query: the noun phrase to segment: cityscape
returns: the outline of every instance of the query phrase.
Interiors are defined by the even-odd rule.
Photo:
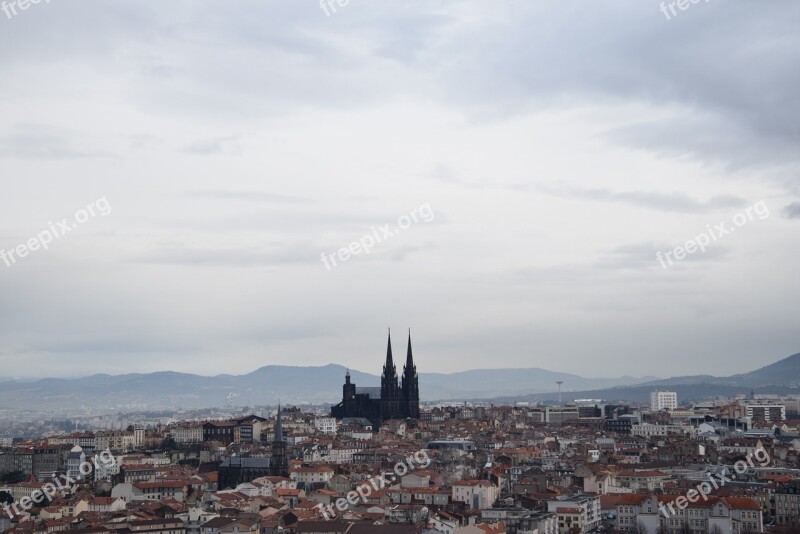
[[[661,0],[0,0],[0,534],[800,534],[800,76],[800,1]]]

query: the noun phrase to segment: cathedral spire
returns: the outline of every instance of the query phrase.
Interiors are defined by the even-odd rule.
[[[415,373],[415,367],[413,361],[411,340],[410,327],[409,329],[408,340],[407,357],[404,372],[407,373],[412,372],[410,373]]]
[[[387,348],[387,353],[386,360],[384,368],[384,374],[387,374],[387,371],[391,371],[391,374],[394,374],[396,371],[393,360],[391,342],[391,335],[389,329]]]

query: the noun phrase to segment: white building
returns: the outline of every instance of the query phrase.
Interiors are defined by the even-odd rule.
[[[471,509],[484,509],[492,507],[499,496],[499,488],[487,480],[462,480],[452,484],[452,500],[466,503],[467,507]]]
[[[82,449],[79,445],[75,445],[70,452],[67,459],[67,476],[77,481],[83,481],[87,476],[91,474],[91,468],[84,467],[83,472],[81,472],[81,467],[86,461],[86,456]],[[91,464],[87,464],[87,466],[91,466]]]
[[[578,494],[570,497],[565,496],[554,500],[548,500],[548,512],[554,512],[557,514],[559,523],[559,532],[564,533],[569,532],[571,527],[580,527],[582,532],[589,532],[594,530],[601,524],[601,504],[599,495]]]
[[[292,469],[290,473],[291,480],[300,483],[306,483],[329,482],[335,473],[334,469],[328,466],[317,466],[315,467],[300,467]]]
[[[336,433],[337,429],[337,423],[335,417],[316,417],[314,422],[314,426],[317,431],[324,433]]]
[[[653,391],[651,394],[651,411],[660,411],[665,409],[670,410],[674,410],[678,408],[677,394],[676,392],[668,391]]]
[[[177,444],[182,444],[201,443],[203,440],[203,428],[201,424],[189,424],[187,425],[183,425],[175,426],[170,429],[170,434]]]

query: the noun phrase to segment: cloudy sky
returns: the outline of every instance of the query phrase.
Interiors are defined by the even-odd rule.
[[[335,0],[322,8],[316,0],[104,0],[54,0],[0,15],[0,249],[13,252],[0,263],[0,377],[63,376],[165,370],[206,374],[247,372],[266,364],[313,365],[335,363],[378,374],[388,325],[396,332],[395,352],[403,353],[405,330],[412,327],[419,371],[431,372],[493,367],[542,367],[586,376],[724,374],[749,371],[800,351],[798,313],[800,246],[800,4],[795,0],[701,2],[667,17],[652,0],[442,1]],[[63,219],[72,229],[36,250],[17,249],[44,232],[58,233]],[[710,243],[678,260],[673,249],[703,234]],[[372,240],[376,244],[347,258],[339,249]]]

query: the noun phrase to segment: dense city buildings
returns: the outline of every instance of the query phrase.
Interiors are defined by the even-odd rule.
[[[340,418],[326,406],[261,408],[176,414],[129,414],[113,424],[123,429],[43,430],[39,436],[4,440],[0,455],[0,533],[11,534],[131,534],[281,534],[350,532],[397,534],[573,534],[604,532],[639,534],[747,534],[753,532],[795,533],[800,527],[800,418],[783,418],[797,413],[793,397],[741,397],[672,407],[584,399],[563,404],[454,402],[423,405],[415,418],[399,404],[368,404],[378,409],[376,420],[352,414]],[[389,348],[383,382],[386,389],[397,383]],[[417,397],[416,374],[409,346],[405,371]],[[769,420],[753,409],[771,410]],[[114,462],[102,461],[103,455],[113,455]]]

